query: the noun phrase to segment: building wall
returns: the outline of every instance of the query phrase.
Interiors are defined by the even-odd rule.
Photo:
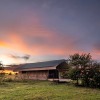
[[[19,73],[21,78],[26,79],[39,80],[47,80],[48,78],[48,71],[23,71]]]

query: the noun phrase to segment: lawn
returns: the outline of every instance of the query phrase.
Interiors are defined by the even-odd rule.
[[[78,87],[73,86],[66,83],[67,84],[56,84],[51,82],[43,81],[36,81],[32,82],[8,82],[4,84],[0,85],[0,100],[100,100],[100,90],[98,89],[94,89]]]

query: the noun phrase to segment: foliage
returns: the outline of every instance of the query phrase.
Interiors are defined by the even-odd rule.
[[[5,75],[4,71],[3,73],[4,69],[3,64],[0,62],[0,84],[1,84]]]
[[[79,77],[80,71],[79,69],[72,68],[74,69],[70,69],[68,73],[70,78],[73,80],[77,80],[78,75]]]
[[[62,71],[64,72],[60,72],[61,79],[62,78],[66,78],[64,79],[69,78],[68,72],[66,71]]]
[[[77,80],[77,85],[79,85],[79,80],[83,81],[82,82],[82,84],[81,85],[89,87],[100,87],[100,64],[96,62],[92,61],[91,55],[89,54],[83,54],[81,55],[77,54],[73,54],[75,55],[71,55],[70,58],[70,64],[73,68],[69,71],[69,75],[72,80]]]
[[[76,66],[77,68],[81,67],[82,68],[86,67],[90,64],[91,58],[90,52],[89,54],[84,54],[80,55],[77,53],[73,55],[71,55],[69,59],[70,59],[70,63],[72,66]]]
[[[0,62],[0,70],[4,70],[3,64]]]
[[[3,80],[5,81],[3,82],[11,82],[15,81],[11,78],[7,78]]]

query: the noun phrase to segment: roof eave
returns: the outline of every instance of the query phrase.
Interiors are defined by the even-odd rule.
[[[56,66],[52,67],[50,67],[44,68],[46,67],[42,68],[44,67],[40,68],[36,68],[26,69],[21,69],[17,71],[35,71],[39,70],[37,71],[44,70],[52,70],[56,69]]]

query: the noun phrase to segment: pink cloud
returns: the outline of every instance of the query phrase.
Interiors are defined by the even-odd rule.
[[[83,53],[84,51],[79,50],[76,46],[74,42],[77,38],[75,36],[73,37],[69,35],[63,34],[61,34],[49,29],[49,28],[43,26],[43,23],[41,23],[41,18],[38,17],[30,14],[24,17],[19,19],[20,20],[14,21],[12,19],[12,21],[9,26],[7,30],[5,31],[4,31],[6,35],[5,37],[6,38],[1,41],[0,42],[0,46],[4,46],[3,47],[12,49],[14,51],[23,53],[37,56],[42,55],[61,55],[65,56],[76,53]],[[31,38],[31,42],[30,40]],[[94,53],[93,55],[95,55]]]

